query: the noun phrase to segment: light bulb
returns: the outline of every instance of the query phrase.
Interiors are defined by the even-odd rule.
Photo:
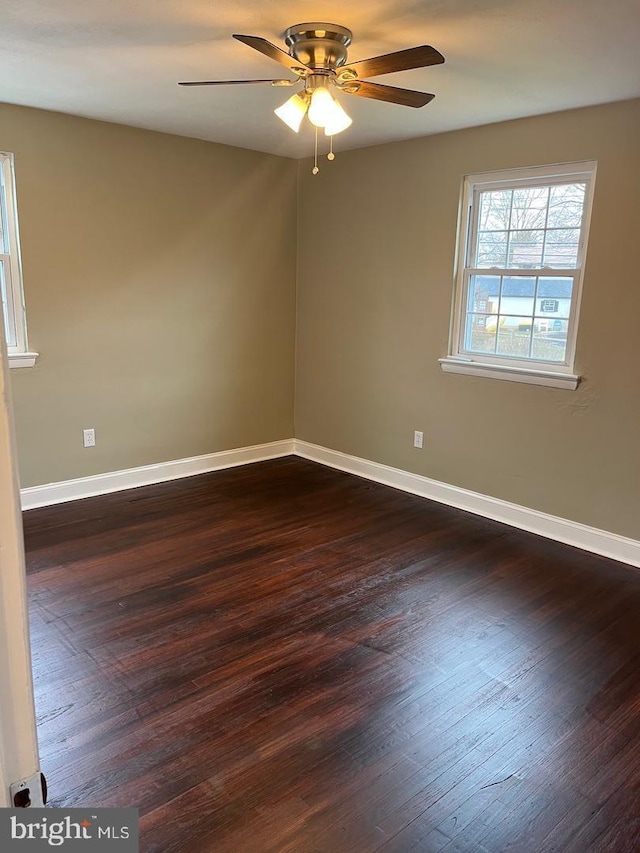
[[[308,103],[308,98],[301,94],[297,93],[292,96],[281,106],[274,111],[277,116],[295,132],[298,133],[300,128],[301,123],[307,111]]]
[[[333,117],[336,103],[327,88],[323,86],[313,90],[311,101],[308,112],[308,116],[311,123],[318,127],[324,128]]]

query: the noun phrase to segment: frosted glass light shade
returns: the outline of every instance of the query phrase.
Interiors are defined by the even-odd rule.
[[[340,133],[352,124],[352,120],[338,102],[334,100],[334,108],[330,120],[325,124],[324,131],[327,136],[331,136]]]
[[[308,105],[308,99],[297,93],[292,96],[281,106],[274,110],[275,114],[297,134],[300,128],[301,123],[307,111]]]

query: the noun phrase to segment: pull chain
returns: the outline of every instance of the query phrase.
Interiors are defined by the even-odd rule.
[[[318,158],[318,128],[319,127],[315,126],[315,139],[314,162],[314,166],[312,170],[312,175],[317,175],[319,171],[319,168],[317,164]]]
[[[332,162],[335,158],[335,154],[333,152],[333,135],[331,135],[330,138],[330,150],[328,154],[327,155],[327,159]]]

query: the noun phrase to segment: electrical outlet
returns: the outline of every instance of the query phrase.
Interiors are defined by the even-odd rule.
[[[95,434],[95,429],[92,428],[88,429],[83,429],[83,446],[86,448],[90,447],[94,447],[96,443]]]
[[[415,448],[422,449],[423,447],[423,432],[416,430],[414,433],[414,441],[413,443]]]

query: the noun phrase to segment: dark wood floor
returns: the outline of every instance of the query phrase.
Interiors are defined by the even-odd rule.
[[[42,766],[48,777],[53,806],[139,806],[143,851],[203,853],[404,853],[408,851],[536,851],[634,853],[640,849],[640,571],[295,458],[288,458],[25,513],[34,661]]]

